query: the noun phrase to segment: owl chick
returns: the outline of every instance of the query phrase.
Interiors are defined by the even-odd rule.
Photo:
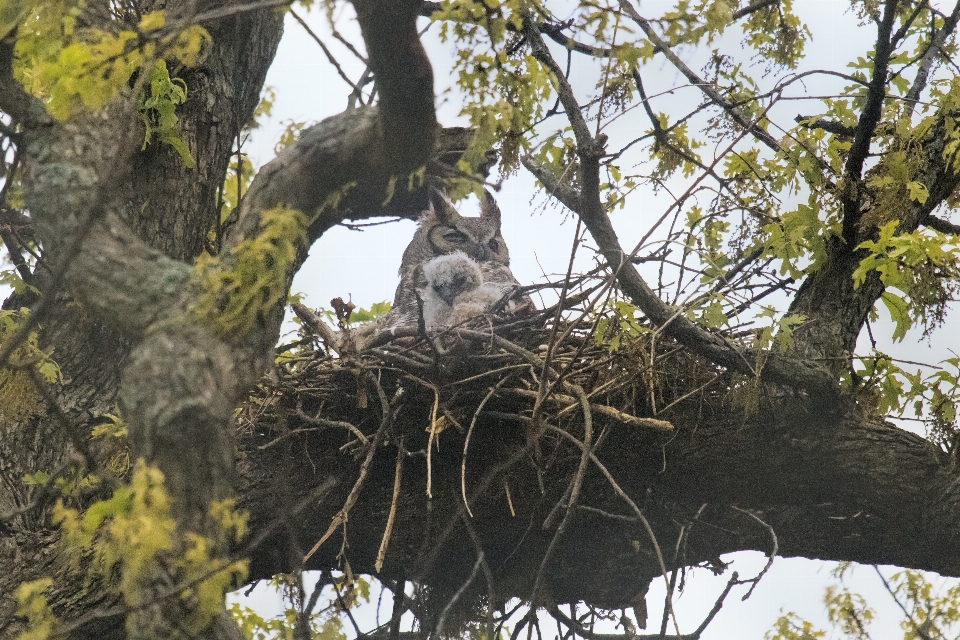
[[[442,327],[456,325],[470,318],[484,313],[505,295],[502,286],[495,283],[485,283],[480,265],[460,250],[428,260],[423,266],[423,274],[427,285],[417,289],[423,303],[423,315],[425,327],[428,331],[434,331]]]

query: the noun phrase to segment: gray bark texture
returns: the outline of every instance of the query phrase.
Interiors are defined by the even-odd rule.
[[[386,582],[414,580],[440,603],[424,614],[427,622],[466,581],[482,549],[487,578],[474,581],[464,607],[521,597],[544,607],[581,600],[602,607],[638,606],[651,579],[677,567],[701,565],[722,569],[722,553],[773,549],[772,527],[779,555],[901,565],[960,577],[960,487],[955,464],[927,441],[866,413],[838,386],[834,358],[844,362],[882,288],[876,278],[853,290],[857,240],[832,244],[826,266],[803,283],[791,309],[810,319],[794,354],[757,354],[680,316],[657,296],[628,261],[599,199],[599,163],[606,140],[592,136],[574,101],[566,105],[577,137],[582,189],[574,193],[532,162],[527,167],[585,223],[627,296],[687,359],[673,377],[675,405],[659,415],[630,394],[594,398],[556,420],[523,422],[527,405],[492,392],[483,412],[476,408],[494,383],[480,379],[457,396],[477,413],[458,414],[462,427],[477,422],[467,456],[463,433],[444,432],[442,452],[431,454],[431,499],[424,460],[433,391],[390,368],[358,358],[328,367],[329,392],[322,404],[291,377],[248,396],[270,367],[283,313],[282,303],[260,314],[249,331],[223,336],[193,313],[197,295],[192,262],[206,246],[233,143],[252,113],[282,32],[282,15],[269,8],[210,20],[212,45],[199,67],[181,70],[189,98],[177,116],[197,167],[187,170],[173,149],[156,143],[141,151],[143,133],[132,92],[100,112],[57,123],[12,80],[10,45],[0,41],[0,108],[17,122],[27,210],[45,258],[36,275],[40,296],[14,296],[5,307],[33,306],[42,342],[63,371],[63,384],[45,387],[46,400],[36,414],[0,426],[0,638],[14,638],[24,627],[11,594],[24,581],[54,576],[49,599],[71,638],[184,638],[175,623],[183,603],[170,597],[128,612],[105,585],[87,583],[63,566],[50,513],[57,495],[21,481],[39,469],[64,477],[107,455],[89,440],[90,429],[119,408],[130,429],[131,458],[143,458],[163,470],[180,531],[210,532],[209,502],[235,496],[251,516],[251,533],[242,551],[251,561],[251,580],[300,569],[337,569],[346,557],[355,573],[377,573]],[[316,125],[260,171],[223,232],[220,257],[228,267],[238,246],[260,233],[261,213],[283,204],[309,214],[310,226],[285,279],[287,288],[313,240],[344,219],[406,214],[417,195],[400,193],[383,208],[391,180],[418,171],[439,149],[462,147],[464,131],[441,132],[436,124],[431,69],[416,32],[420,1],[354,0],[380,96],[378,106],[351,110]],[[931,133],[926,184],[933,184],[929,200],[903,214],[902,228],[914,229],[958,186]],[[538,341],[495,342],[461,334],[473,350],[547,369],[534,353]],[[344,429],[317,429],[314,416],[357,426],[370,444],[358,446]],[[223,613],[201,636],[237,639],[239,632]],[[423,376],[445,384],[456,367],[440,358]],[[523,34],[535,55],[551,66],[535,26],[527,24]],[[398,499],[393,498],[398,445],[408,451]],[[391,507],[395,514],[382,569],[376,567]],[[577,383],[563,381],[565,402],[580,399]],[[103,498],[112,486],[79,495],[80,504]],[[333,207],[322,206],[351,181],[356,185]],[[648,429],[657,419],[673,425],[669,434]],[[310,555],[332,522],[343,523]],[[708,388],[702,371],[717,377]],[[234,410],[245,407],[238,427]]]

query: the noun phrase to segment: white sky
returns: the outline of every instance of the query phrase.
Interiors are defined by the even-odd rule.
[[[414,230],[414,223],[406,221],[357,232],[335,227],[311,249],[311,256],[295,280],[293,290],[305,293],[309,306],[328,306],[330,298],[350,295],[362,307],[381,300],[392,300],[401,255]],[[316,44],[293,19],[288,17],[286,34],[266,82],[278,90],[273,117],[245,148],[257,166],[273,157],[272,147],[288,119],[314,122],[344,109],[347,89]],[[782,611],[793,611],[827,629],[822,600],[825,586],[835,582],[829,573],[835,564],[812,560],[780,558],[748,601],[741,603],[742,588],[734,593],[704,636],[705,640],[728,638],[762,638]],[[574,225],[559,209],[543,205],[543,198],[534,196],[533,180],[523,171],[507,181],[497,198],[503,213],[503,234],[511,250],[512,270],[522,284],[540,280],[543,272],[554,273],[565,271]],[[794,0],[815,35],[802,68],[842,68],[843,62],[864,54],[869,46],[870,29],[858,29],[855,17],[842,10],[849,4],[840,0]],[[696,571],[676,605],[682,632],[694,631],[724,586],[728,576],[714,577],[704,570]],[[902,638],[897,609],[870,568],[861,567],[848,582],[878,610],[878,618],[871,629],[874,640]],[[948,356],[947,349],[960,350],[956,331],[947,326],[928,345],[915,331],[901,344],[888,349],[901,357],[933,363]],[[658,218],[668,201],[647,194],[632,202],[642,210],[616,213],[613,218],[625,246],[631,247],[645,229],[639,222]],[[305,18],[336,54],[351,78],[358,78],[363,69],[329,35],[325,20],[316,10]],[[450,82],[451,48],[428,35],[425,39],[434,69],[439,91]],[[670,113],[701,101],[697,89],[687,89],[657,100],[656,109]],[[738,553],[725,558],[743,577],[757,572],[767,560],[760,553]],[[789,125],[796,114],[816,113],[820,102],[782,102],[773,118]],[[663,595],[662,581],[655,581],[648,597],[651,628],[658,627]],[[468,124],[457,118],[457,100],[440,100],[439,119],[445,126]],[[264,613],[277,610],[277,601],[259,587],[251,600]],[[609,131],[612,140],[629,135],[628,128],[644,124],[642,120],[619,123]],[[572,84],[585,95],[596,81],[591,77],[579,77],[576,66]],[[660,79],[664,87],[679,82],[677,72],[663,63]],[[355,26],[343,19],[338,28],[351,42],[360,43]],[[639,11],[653,17],[665,3],[640,2]],[[646,70],[644,77],[650,95],[657,93],[658,78]],[[889,323],[881,322],[873,327],[879,340],[892,334]],[[831,84],[810,82],[805,88],[813,94],[830,91]],[[736,28],[723,42],[738,48],[740,35]],[[791,95],[801,95],[802,87],[795,85]],[[468,216],[474,214],[469,205],[463,209]],[[690,65],[699,71],[700,61]],[[581,264],[591,264],[585,255]]]

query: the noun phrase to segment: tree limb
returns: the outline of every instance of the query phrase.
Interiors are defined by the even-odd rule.
[[[843,204],[842,234],[847,246],[851,249],[856,246],[860,218],[861,216],[859,186],[865,161],[868,156],[873,135],[881,116],[883,103],[886,96],[887,70],[892,53],[891,38],[892,28],[897,15],[898,0],[885,0],[883,19],[879,25],[874,57],[873,74],[867,90],[866,101],[859,118],[854,139],[851,145],[844,167],[845,177],[850,183],[842,196]]]
[[[922,224],[930,228],[945,234],[952,235],[960,235],[960,225],[956,224],[935,216],[928,214],[921,221]]]
[[[847,126],[838,121],[810,116],[797,115],[794,119],[801,127],[808,129],[820,129],[836,135],[847,137],[853,137],[857,131],[856,127]]]
[[[947,38],[956,28],[960,17],[960,0],[955,5],[950,15],[945,19],[943,27],[934,33],[918,67],[917,74],[911,86],[904,99],[906,103],[905,108],[908,115],[912,113],[921,94],[926,85],[935,60]],[[922,6],[926,1],[917,6]]]
[[[665,326],[668,333],[692,350],[705,356],[720,365],[751,376],[758,374],[751,363],[762,361],[759,354],[742,350],[718,335],[704,330],[661,300],[627,260],[628,254],[623,250],[606,213],[593,217],[585,216],[578,200],[570,198],[574,191],[568,187],[560,187],[555,177],[544,167],[528,156],[521,161],[553,195],[566,197],[561,202],[582,218],[617,277],[622,290],[656,326]],[[762,378],[768,381],[805,389],[824,399],[826,407],[838,398],[839,390],[836,383],[826,370],[810,361],[793,359],[773,353],[764,355],[765,361],[759,373]]]
[[[733,120],[746,129],[760,142],[775,152],[780,150],[780,145],[772,136],[757,125],[750,116],[726,99],[716,90],[712,84],[703,80],[676,55],[669,46],[656,32],[648,20],[640,15],[629,0],[620,0],[620,7],[641,29],[658,50],[662,52],[678,71],[687,78],[690,83],[699,89],[713,102],[725,111]]]

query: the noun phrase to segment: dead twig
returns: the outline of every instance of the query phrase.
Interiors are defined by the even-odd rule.
[[[402,438],[398,444],[398,450],[395,468],[395,472],[393,493],[387,521],[375,563],[375,569],[378,574],[380,572],[384,561],[395,520],[397,505],[401,487],[403,462],[405,457]]]

